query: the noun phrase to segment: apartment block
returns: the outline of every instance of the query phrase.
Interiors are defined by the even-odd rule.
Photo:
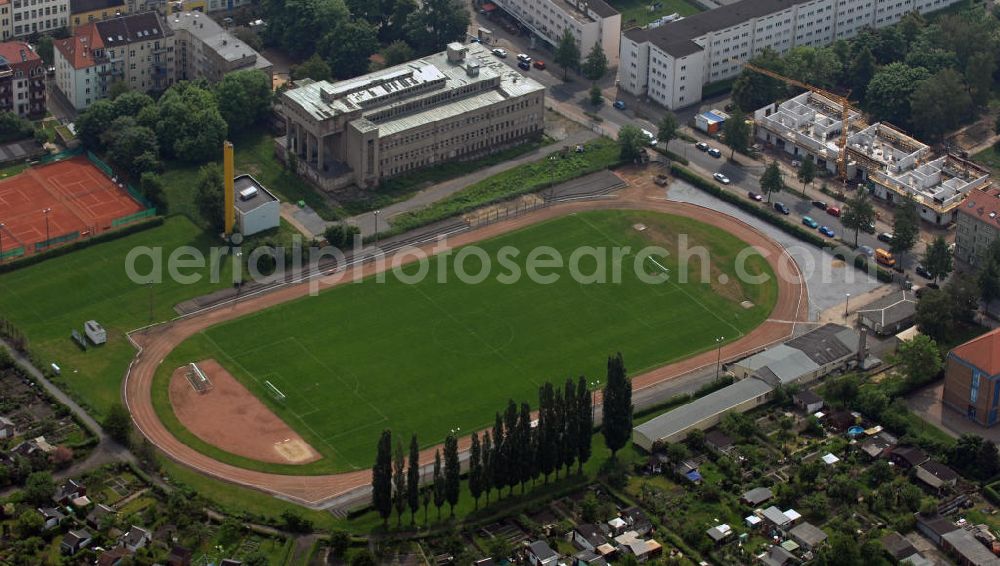
[[[978,264],[989,245],[1000,236],[1000,188],[992,186],[988,186],[970,192],[958,209],[954,255],[956,259],[972,267]]]
[[[24,42],[13,41],[0,43],[0,110],[12,112],[27,118],[34,118],[42,116],[46,110],[45,66],[41,58]]]
[[[167,24],[174,33],[176,60],[176,80],[192,80],[203,78],[215,83],[229,72],[248,69],[256,69],[272,75],[272,63],[265,58],[243,41],[230,34],[211,18],[197,12],[183,12],[167,16]]]
[[[1000,329],[995,329],[954,348],[946,357],[944,385],[942,399],[944,405],[966,416],[966,418],[983,426],[992,426],[997,423],[1000,410]]]
[[[451,43],[446,51],[345,81],[335,82],[303,80],[282,94],[282,109],[288,134],[276,140],[278,155],[286,161],[294,154],[299,173],[327,191],[352,184],[370,188],[389,178],[446,161],[471,159],[539,138],[543,131],[544,107],[544,86],[501,63],[482,45]]]
[[[916,201],[920,218],[933,224],[946,225],[956,221],[961,202],[970,192],[988,186],[989,175],[987,170],[955,155],[935,156],[929,146],[886,124],[867,124],[858,112],[850,110],[847,122],[846,171],[849,178],[867,187],[873,196],[890,203],[897,202],[909,195]],[[844,127],[841,105],[816,93],[806,92],[779,104],[771,104],[754,112],[756,138],[794,157],[811,158],[819,167],[835,173],[840,155],[840,142]]]
[[[621,34],[621,14],[603,0],[492,0],[495,4],[516,19],[538,37],[553,47],[557,46],[567,28],[576,40],[582,55],[586,56],[596,43],[600,45],[608,59],[609,67],[617,67]]]
[[[12,36],[13,27],[12,26],[12,7],[11,0],[0,0],[0,40],[5,41],[9,40]]]
[[[70,0],[70,26],[71,30],[88,23],[104,20],[125,15],[129,13],[129,7],[126,0]]]
[[[121,80],[132,89],[143,92],[158,92],[164,90],[174,82],[174,39],[172,30],[164,24],[155,12],[146,12],[85,24],[74,30],[72,37],[55,41],[56,86],[77,110],[87,109],[94,101],[105,97],[112,84]]]
[[[915,11],[922,13],[941,9],[959,0],[740,0],[729,5],[670,22],[658,27],[628,30],[622,33],[618,77],[621,88],[634,95],[645,97],[668,108],[681,108],[701,102],[703,85],[736,77],[745,63],[768,48],[782,54],[795,46],[821,46],[856,35],[864,27],[884,27],[898,22],[906,12]]]
[[[11,28],[13,37],[25,37],[34,33],[50,32],[69,25],[69,10],[70,0],[11,0]]]

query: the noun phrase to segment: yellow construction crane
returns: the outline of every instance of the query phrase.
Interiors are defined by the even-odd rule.
[[[842,129],[838,146],[837,167],[840,180],[846,182],[847,177],[846,164],[846,154],[848,130],[850,119],[850,113],[853,109],[848,98],[822,89],[801,81],[787,77],[775,72],[750,63],[744,63],[745,68],[794,86],[810,91],[826,98],[840,105],[841,111]]]

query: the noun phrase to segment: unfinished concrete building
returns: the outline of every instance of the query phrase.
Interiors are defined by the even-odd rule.
[[[807,91],[779,104],[773,103],[758,110],[754,114],[757,137],[796,158],[803,158],[807,155],[812,156],[818,167],[833,173],[837,171],[837,161],[840,152],[839,145],[843,127],[842,110],[840,105],[819,94]],[[848,122],[849,132],[863,126],[861,113],[850,110]]]

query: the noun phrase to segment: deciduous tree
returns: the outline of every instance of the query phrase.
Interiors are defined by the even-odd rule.
[[[293,66],[291,70],[291,79],[298,80],[305,78],[309,78],[318,81],[328,80],[332,78],[332,71],[328,63],[317,53],[313,53],[308,59],[299,65]]]
[[[102,422],[102,427],[107,434],[118,443],[124,446],[129,446],[132,427],[131,415],[125,407],[119,403],[115,403],[109,409]]]
[[[858,246],[858,239],[860,230],[869,226],[874,222],[876,213],[866,191],[862,190],[858,190],[856,195],[847,201],[845,208],[842,212],[841,222],[846,229],[854,231],[854,245]]]
[[[805,189],[806,185],[811,184],[816,176],[816,167],[812,159],[807,156],[802,161],[797,172],[797,178],[802,184],[803,189],[802,193],[803,199],[805,196]]]
[[[595,83],[601,80],[607,72],[608,68],[608,61],[600,42],[595,42],[592,48],[586,57],[583,63],[582,72],[585,77]]]
[[[658,124],[657,137],[657,141],[667,144],[677,136],[678,122],[676,115],[672,111],[667,111],[661,118]]]
[[[567,27],[560,38],[554,54],[554,61],[562,67],[565,81],[568,77],[568,69],[578,69],[580,65],[581,52],[578,43],[568,27]]]
[[[415,11],[409,14],[406,21],[405,28],[406,40],[417,50],[418,54],[428,54],[444,50],[449,42],[464,40],[469,23],[469,13],[464,4],[457,0],[423,0]]]
[[[270,111],[272,94],[270,77],[265,73],[258,70],[244,70],[225,74],[223,78],[214,88],[220,114],[226,122],[231,133],[238,133],[246,130],[264,120]]]
[[[928,336],[921,334],[899,345],[896,354],[900,367],[908,380],[914,387],[924,384],[938,374],[942,366],[942,358],[936,342]]]
[[[890,245],[890,249],[893,254],[903,254],[909,252],[914,246],[917,240],[919,233],[919,217],[916,202],[908,194],[895,211],[893,226],[893,237]]]
[[[785,187],[781,170],[776,160],[768,164],[760,178],[759,183],[761,191],[765,194],[768,203],[770,202],[772,193],[780,193]]]
[[[631,162],[637,160],[645,149],[648,140],[638,127],[631,125],[625,125],[619,129],[618,140],[620,151],[620,156],[623,161]]]
[[[953,266],[952,255],[948,244],[943,237],[939,236],[926,249],[923,260],[923,264],[933,277],[935,282],[947,277],[951,273]]]
[[[748,149],[751,130],[747,122],[746,115],[737,107],[723,125],[723,132],[724,142],[731,150],[731,160],[734,156],[735,152],[745,153]]]

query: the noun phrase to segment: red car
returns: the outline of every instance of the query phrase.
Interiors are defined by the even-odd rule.
[[[837,207],[833,206],[831,206],[827,208],[826,212],[831,215],[836,217],[840,217],[841,215],[841,209]]]
[[[546,63],[542,60],[536,60],[533,62],[533,66],[538,69],[543,70],[546,68]]]

